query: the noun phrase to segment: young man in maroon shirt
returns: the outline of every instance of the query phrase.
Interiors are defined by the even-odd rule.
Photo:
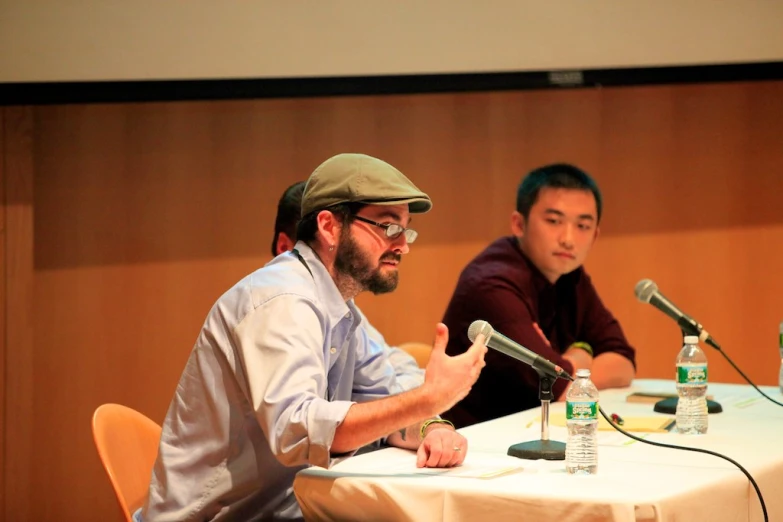
[[[513,235],[496,240],[467,265],[461,275],[443,320],[451,332],[466,332],[473,321],[479,319],[489,322],[497,331],[560,366],[573,375],[578,368],[590,368],[592,379],[599,389],[628,386],[635,376],[635,351],[628,343],[617,320],[604,306],[582,265],[599,234],[602,205],[601,194],[595,181],[585,172],[569,164],[552,164],[535,169],[522,180],[517,193],[517,210],[512,213],[511,230]],[[540,405],[538,375],[533,368],[491,349],[485,357],[486,366],[468,396],[443,415],[460,427],[496,418]],[[446,352],[453,355],[465,352],[471,344],[466,335],[451,335]],[[555,398],[563,398],[568,382],[557,379],[553,388]]]

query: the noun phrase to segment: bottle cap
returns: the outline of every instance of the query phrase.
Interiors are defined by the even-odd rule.
[[[684,343],[687,344],[698,344],[699,340],[698,336],[690,335],[688,335],[684,337]]]
[[[582,369],[578,369],[576,372],[576,376],[579,377],[590,377],[591,374],[589,369],[584,368]]]

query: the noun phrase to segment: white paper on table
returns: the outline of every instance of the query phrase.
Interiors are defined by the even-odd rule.
[[[446,477],[491,479],[513,473],[524,472],[526,468],[520,459],[503,455],[487,453],[469,453],[462,465],[452,468],[416,468],[416,454],[409,451],[403,450],[385,450],[381,452],[373,454],[375,464],[384,474],[393,475],[433,475]],[[340,472],[352,472],[351,458],[338,465]],[[354,460],[358,465],[359,457]],[[538,470],[530,469],[530,471],[536,472]]]

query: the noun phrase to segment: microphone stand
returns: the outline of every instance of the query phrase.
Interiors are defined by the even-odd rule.
[[[676,410],[678,402],[678,397],[675,396],[662,399],[655,403],[654,410],[656,412],[668,414],[676,414]],[[708,413],[711,414],[719,413],[723,411],[721,404],[708,398],[707,400],[707,405]],[[681,327],[681,331],[684,338],[687,335],[694,335],[698,336],[698,333],[693,333],[688,329]]]
[[[541,410],[541,439],[515,444],[509,447],[507,454],[519,458],[533,460],[541,459],[550,460],[565,460],[565,443],[557,441],[553,441],[549,439],[549,407],[550,403],[553,399],[552,386],[556,377],[552,377],[536,369],[539,376],[539,397],[542,403]]]

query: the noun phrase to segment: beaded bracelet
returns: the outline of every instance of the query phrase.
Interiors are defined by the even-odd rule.
[[[440,423],[446,424],[454,428],[453,423],[445,419],[436,418],[434,419],[430,419],[426,421],[421,425],[420,432],[420,438],[422,441],[425,437],[427,427],[431,425],[431,424]]]

